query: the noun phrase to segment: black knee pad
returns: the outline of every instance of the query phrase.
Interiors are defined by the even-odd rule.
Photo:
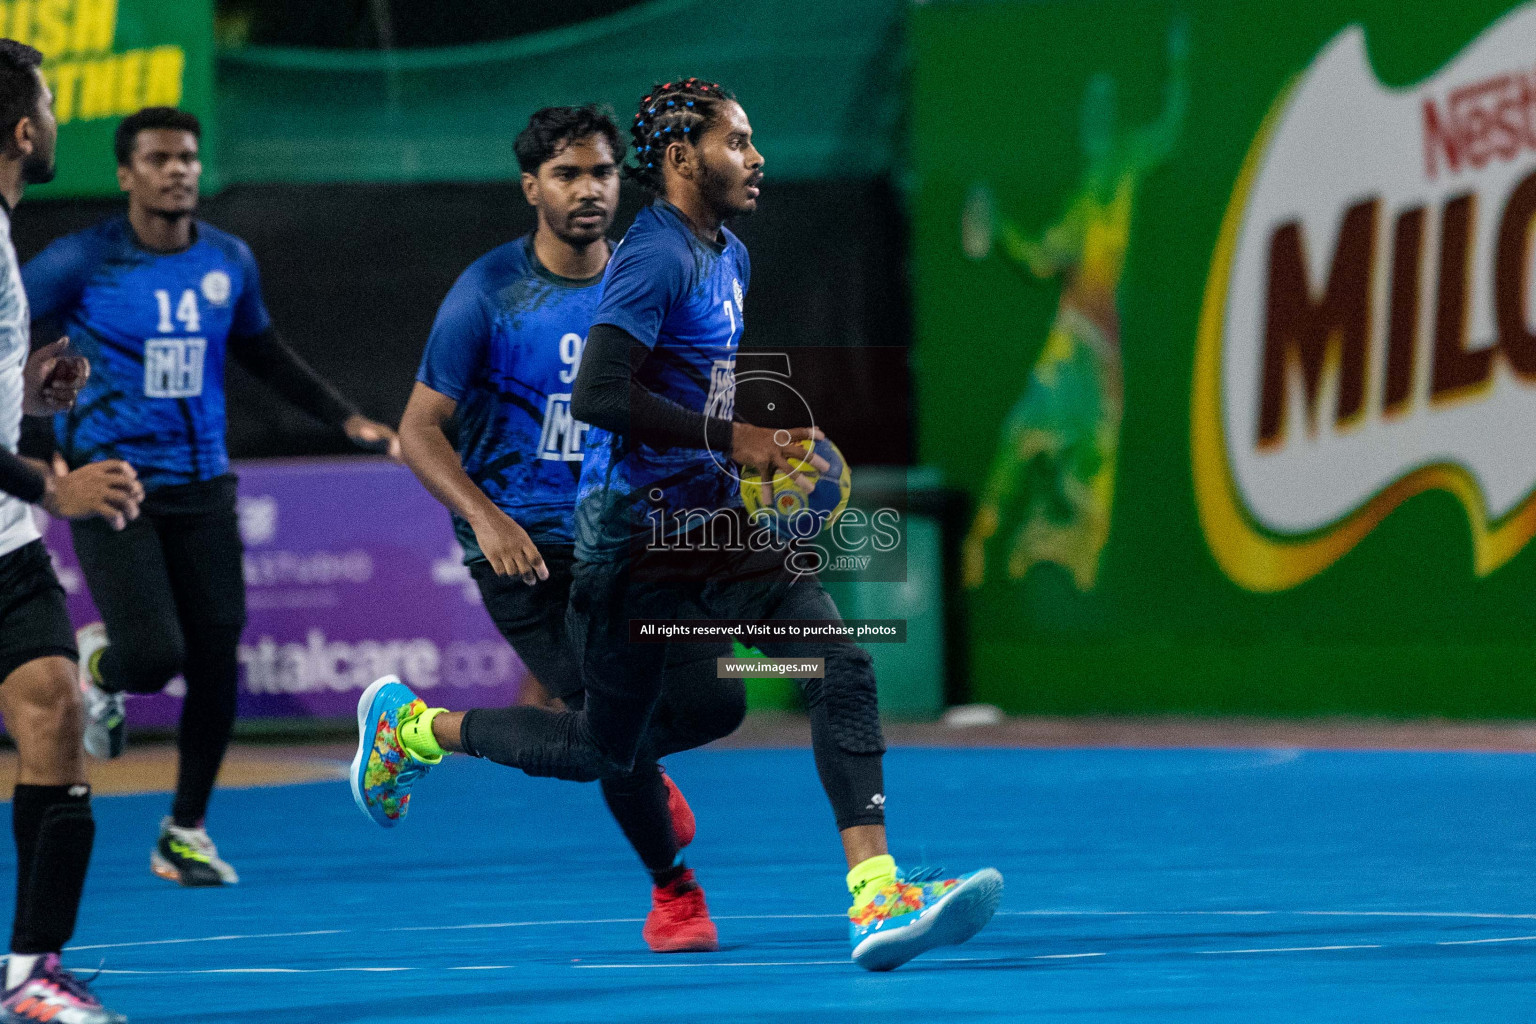
[[[879,717],[878,698],[872,658],[863,648],[853,645],[840,645],[830,651],[825,658],[825,678],[821,680],[820,695],[825,704],[830,728],[840,748],[851,754],[883,754],[885,747]],[[807,690],[807,700],[811,700],[811,693]]]
[[[20,900],[13,938],[13,949],[19,952],[52,952],[60,949],[72,936],[95,835],[95,827],[89,803],[56,804],[45,812],[39,829],[36,850],[29,874],[24,883],[25,896]]]

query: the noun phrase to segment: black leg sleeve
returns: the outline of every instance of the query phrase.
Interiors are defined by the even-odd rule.
[[[677,864],[679,851],[668,806],[668,796],[659,767],[653,761],[638,765],[629,775],[604,778],[600,785],[607,806],[646,869],[654,876],[665,874]]]
[[[537,707],[516,706],[502,709],[478,709],[467,712],[461,722],[461,743],[468,754],[522,770],[530,775],[554,777],[570,781],[589,782],[609,775],[624,774],[626,767],[616,765],[605,756],[594,741],[586,712],[557,712]]]
[[[231,738],[237,712],[238,630],[222,627],[204,630],[192,645],[185,671],[187,694],[183,703],[178,734],[179,763],[177,785],[172,806],[174,823],[182,827],[197,827],[204,819],[215,783]]]
[[[852,643],[763,643],[760,648],[771,657],[824,658],[825,678],[801,681],[811,719],[813,749],[819,774],[840,830],[856,826],[884,824],[884,795],[882,759],[885,748],[879,717],[878,700],[872,660],[866,651]],[[841,619],[835,604],[816,579],[810,577],[780,587],[770,617],[781,619]]]
[[[884,824],[883,752],[853,752],[835,739],[837,729],[822,686],[808,685],[804,687],[811,721],[813,753],[819,776],[832,808],[839,831],[856,826]]]
[[[195,828],[203,819],[232,734],[237,709],[238,645],[246,617],[242,540],[239,534],[233,480],[227,486],[211,487],[207,505],[194,512],[164,517],[159,524],[186,650],[183,672],[187,687],[178,736],[179,774],[172,812],[176,825]]]
[[[632,618],[673,618],[678,599],[673,587],[665,582],[634,579],[623,565],[577,563],[572,567],[572,581],[565,621],[567,635],[579,667],[585,702],[580,711],[557,712],[533,707],[473,710],[464,715],[460,738],[466,752],[537,775],[580,781],[630,774],[640,757],[641,745],[661,692],[666,665],[667,645],[629,643],[629,623]]]
[[[58,953],[73,934],[94,840],[95,828],[91,813],[88,786],[81,784],[69,786],[16,785],[13,800],[13,828],[17,850],[18,887],[11,950],[21,954]]]
[[[675,644],[668,646],[669,655],[660,696],[653,710],[633,773],[603,779],[601,785],[606,805],[657,885],[665,884],[684,870],[670,812],[666,787],[656,760],[671,753],[695,748],[730,734],[740,725],[746,710],[744,682],[734,679],[718,680],[715,658],[728,653],[728,649],[707,645]]]

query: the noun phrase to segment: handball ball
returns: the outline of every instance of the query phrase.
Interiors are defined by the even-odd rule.
[[[741,490],[744,504],[754,523],[765,523],[780,540],[811,539],[840,515],[847,506],[851,492],[851,471],[842,454],[830,440],[822,439],[814,442],[814,452],[830,465],[826,472],[820,472],[806,459],[812,449],[812,441],[803,440],[789,446],[791,450],[798,446],[807,456],[789,455],[788,461],[815,485],[809,493],[803,492],[787,474],[778,475],[773,482],[773,506],[764,508],[761,496],[761,478],[754,474],[742,475]]]

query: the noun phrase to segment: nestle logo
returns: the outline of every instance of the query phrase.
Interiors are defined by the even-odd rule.
[[[1473,169],[1480,169],[1495,158],[1508,163],[1525,150],[1536,150],[1536,72],[1516,72],[1499,75],[1453,90],[1440,107],[1432,96],[1423,102],[1424,141],[1426,174],[1432,180],[1439,176],[1442,160],[1451,173],[1461,172],[1464,164]]]

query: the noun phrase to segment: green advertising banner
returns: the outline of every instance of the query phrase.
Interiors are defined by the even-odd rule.
[[[609,15],[511,39],[449,47],[381,52],[251,46],[219,55],[219,116],[228,134],[224,165],[230,180],[244,182],[378,181],[383,182],[516,180],[519,172],[511,144],[534,111],[546,105],[591,102],[608,104],[627,128],[639,98],[657,82],[692,74],[724,83],[743,101],[762,140],[773,180],[876,177],[889,171],[894,162],[903,95],[901,50],[904,8],[901,0],[646,0]]]
[[[55,95],[55,110],[59,125],[58,174],[54,182],[29,193],[30,198],[111,194],[117,191],[112,143],[113,130],[122,117],[148,105],[182,106],[207,121],[212,107],[212,0],[3,0],[0,4],[0,35],[31,44],[45,55],[44,72]],[[203,152],[206,176],[211,169],[211,141],[205,133]]]
[[[1536,186],[1536,2],[1371,0],[929,3],[912,8],[920,454],[976,495],[978,509],[963,546],[975,695],[1018,711],[1536,715],[1536,313],[1532,300]]]

